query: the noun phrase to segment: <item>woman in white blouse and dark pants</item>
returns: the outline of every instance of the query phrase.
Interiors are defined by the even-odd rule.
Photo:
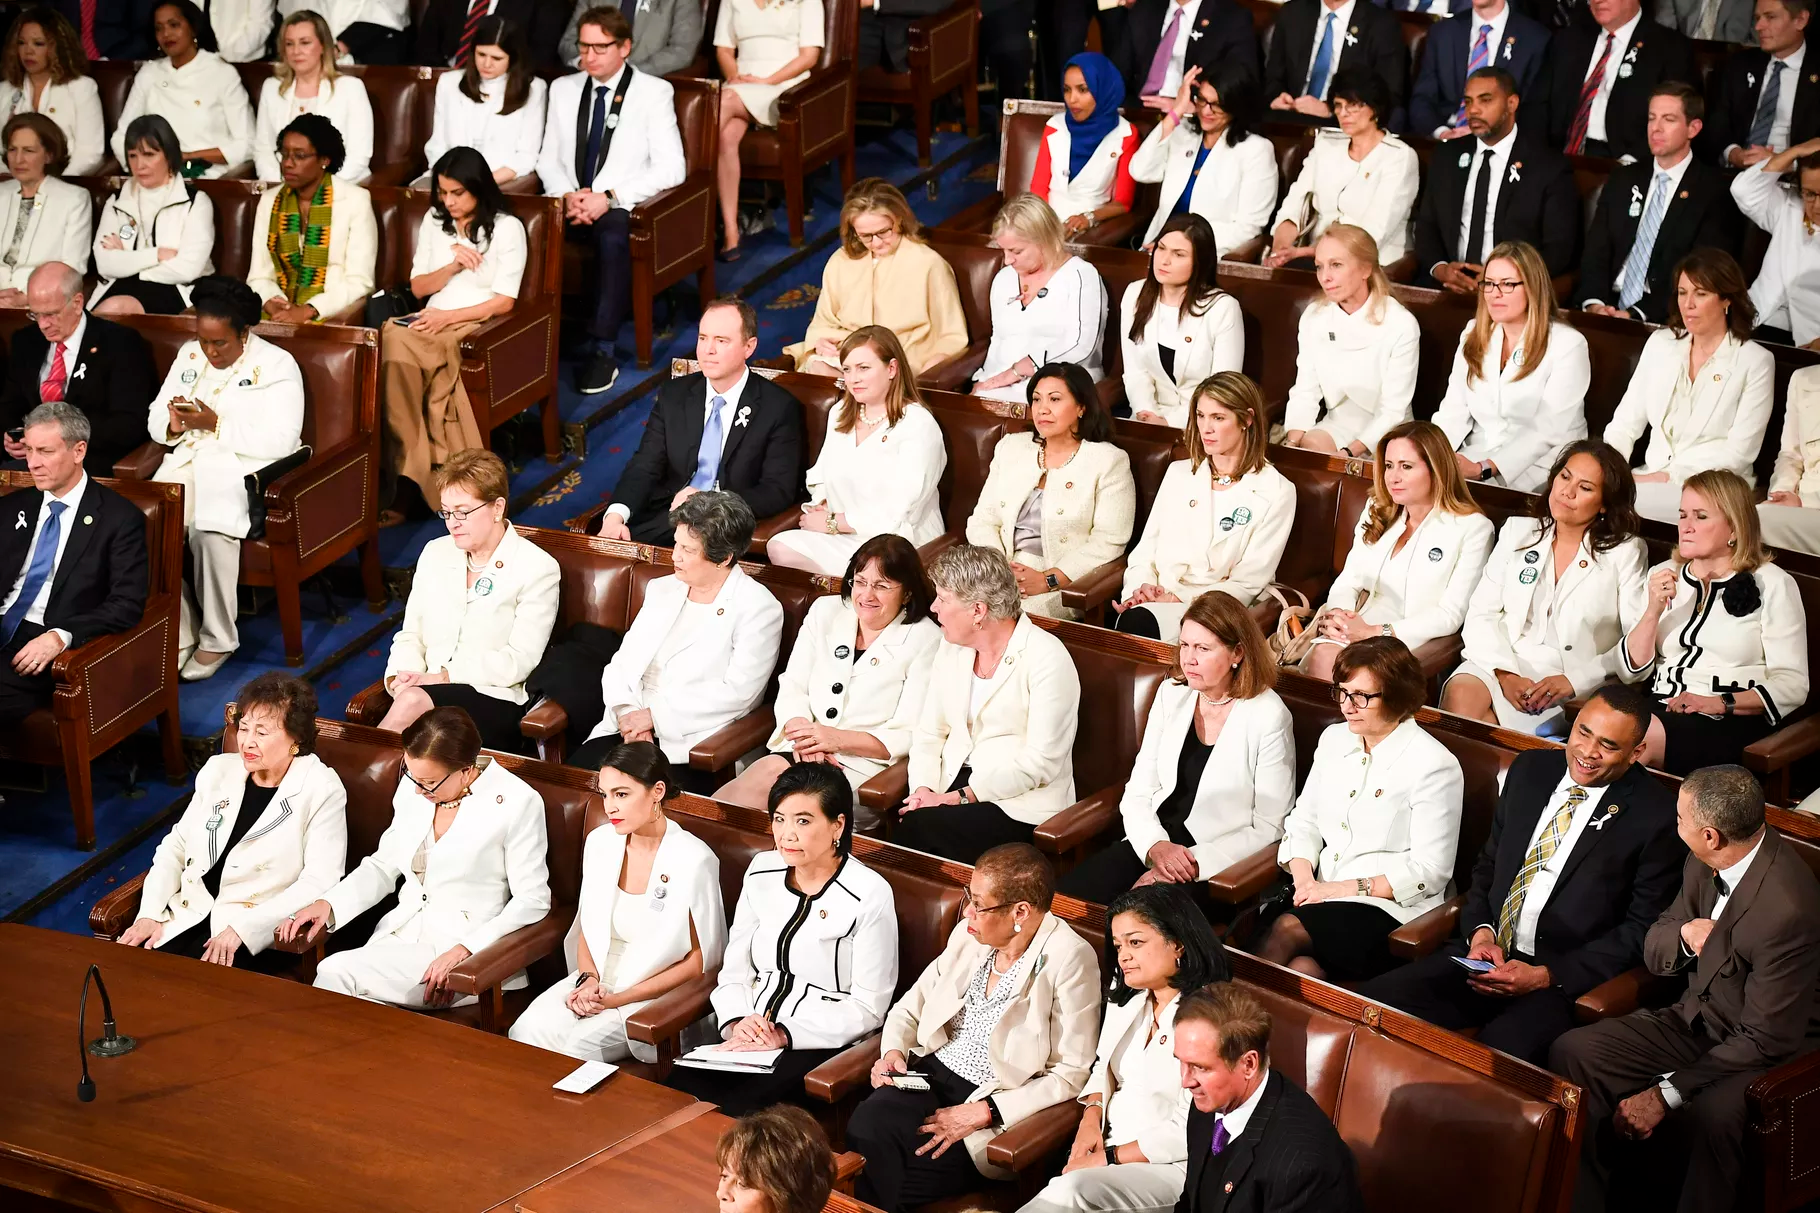
[[[116,160],[125,167],[133,141],[129,136],[132,122],[143,114],[164,117],[174,130],[183,155],[172,161],[172,172],[218,178],[251,159],[255,123],[253,110],[236,68],[211,49],[215,41],[204,17],[199,31],[177,5],[163,3],[153,10],[155,34],[162,56],[145,62],[137,72],[113,134],[112,149]]]
[[[546,114],[547,85],[537,74],[522,33],[513,23],[497,16],[483,17],[476,31],[473,55],[467,67],[441,73],[435,86],[433,130],[424,152],[432,165],[451,147],[462,143],[480,151],[500,184],[534,174],[541,145]]]
[[[994,222],[993,237],[1004,255],[1005,265],[994,278],[989,291],[992,330],[988,350],[972,388],[974,394],[1015,403],[1026,399],[1026,381],[1049,363],[1066,362],[1081,365],[1095,383],[1103,377],[1101,351],[1108,308],[1106,286],[1097,271],[1082,259],[1069,254],[1063,242],[1062,225],[1046,202],[1032,194],[1021,194],[1007,202]]]
[[[67,172],[76,176],[91,175],[101,168],[108,155],[102,106],[96,81],[84,73],[75,58],[80,48],[80,36],[61,12],[48,7],[24,10],[7,33],[8,49],[3,58],[5,77],[0,83],[0,121],[33,112],[46,116],[61,129],[69,154]]]
[[[356,184],[367,181],[374,149],[373,110],[362,78],[336,71],[334,42],[323,17],[306,9],[288,17],[279,31],[280,62],[273,66],[273,77],[261,84],[252,150],[256,176],[263,181],[281,180],[278,152],[279,135],[295,118],[308,112],[328,119],[344,140],[344,161],[336,174]]]
[[[1136,181],[1161,182],[1158,206],[1143,243],[1155,241],[1170,218],[1193,212],[1211,223],[1221,256],[1261,237],[1276,202],[1279,176],[1271,140],[1256,132],[1263,119],[1264,101],[1258,81],[1243,65],[1229,64],[1217,67],[1203,80],[1198,69],[1189,69],[1172,107],[1166,111],[1133,158],[1131,172]]]
[[[1343,70],[1337,74],[1329,94],[1339,130],[1317,128],[1314,143],[1276,213],[1271,250],[1264,263],[1275,268],[1308,257],[1316,240],[1334,223],[1347,223],[1370,233],[1384,263],[1398,262],[1409,249],[1410,218],[1420,183],[1420,168],[1415,151],[1386,129],[1394,104],[1380,75],[1369,70]]]
[[[1171,218],[1150,248],[1150,270],[1145,280],[1132,282],[1122,296],[1120,321],[1124,387],[1133,419],[1182,429],[1187,425],[1190,400],[1195,388],[1215,371],[1242,371],[1245,347],[1243,317],[1237,300],[1216,286],[1218,257],[1214,233],[1205,219],[1189,213]]]

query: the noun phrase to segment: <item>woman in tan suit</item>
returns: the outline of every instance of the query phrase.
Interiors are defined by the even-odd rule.
[[[1093,1066],[1099,1019],[1099,967],[1093,949],[1065,922],[1048,913],[1053,895],[1053,872],[1043,855],[1027,843],[996,846],[978,859],[962,903],[963,917],[942,953],[891,1010],[883,1028],[880,1057],[871,1071],[874,1092],[852,1113],[846,1141],[867,1160],[855,1191],[860,1200],[890,1213],[968,1191],[987,1180],[1014,1177],[986,1160],[987,1146],[999,1132],[1054,1104],[1078,1098]]]

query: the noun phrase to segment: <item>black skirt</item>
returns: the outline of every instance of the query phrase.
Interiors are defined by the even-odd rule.
[[[104,299],[128,297],[137,299],[147,314],[177,315],[185,311],[188,306],[179,288],[174,284],[143,281],[138,275],[134,275],[115,280],[109,288]]]
[[[1331,981],[1365,981],[1389,971],[1397,962],[1388,949],[1388,935],[1402,925],[1393,915],[1378,906],[1352,901],[1329,901],[1291,908],[1286,911],[1300,921],[1312,943],[1311,954]]]
[[[1715,717],[1699,714],[1667,712],[1665,698],[1652,694],[1652,714],[1664,729],[1665,747],[1661,768],[1679,777],[1708,766],[1743,763],[1743,751],[1775,730],[1765,715],[1740,715]]]
[[[468,684],[443,683],[422,685],[422,689],[437,707],[451,706],[465,710],[476,725],[485,747],[492,750],[517,754],[530,753],[526,739],[520,731],[520,721],[526,709],[523,705],[487,694]]]

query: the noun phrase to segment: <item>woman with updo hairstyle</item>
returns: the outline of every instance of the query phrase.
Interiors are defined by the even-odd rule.
[[[778,1105],[745,1115],[721,1135],[715,1156],[720,1173],[717,1192],[720,1213],[821,1213],[831,1192],[835,1169],[834,1160],[825,1132],[811,1114],[796,1106]]]
[[[346,860],[345,789],[335,770],[315,756],[317,697],[307,681],[275,671],[256,676],[237,693],[231,720],[234,748],[210,758],[200,770],[187,809],[157,849],[143,883],[136,920],[116,941],[220,964],[274,973],[288,967],[289,956],[269,950],[280,925],[340,879]]]
[[[680,793],[663,753],[650,741],[622,744],[603,757],[597,784],[606,821],[590,830],[584,844],[579,905],[564,945],[569,974],[542,993],[510,1028],[511,1039],[584,1060],[619,1062],[630,1056],[649,1063],[658,1060],[654,1047],[629,1039],[625,1019],[650,1001],[720,966],[726,935],[717,855],[702,841],[668,819],[664,806]]]
[[[238,646],[237,613],[241,542],[251,529],[246,478],[299,452],[305,404],[303,375],[292,354],[252,332],[262,313],[258,295],[246,284],[224,276],[209,276],[195,284],[196,337],[180,347],[147,415],[150,440],[170,448],[152,479],[182,485],[187,536],[194,564],[194,588],[185,582],[179,636],[179,670],[184,681],[210,678]]]
[[[264,193],[256,209],[247,282],[264,302],[265,314],[275,321],[294,324],[318,323],[362,306],[374,289],[377,257],[377,228],[369,191],[340,174],[346,153],[342,135],[326,117],[311,112],[298,115],[276,137],[281,185]]]
[[[49,5],[40,4],[20,10],[8,30],[0,54],[0,120],[34,112],[55,121],[68,149],[67,172],[77,176],[91,175],[101,168],[107,156],[104,114],[96,81],[88,74],[90,63],[77,30],[63,13]]]
[[[259,89],[253,148],[255,174],[262,182],[280,179],[282,164],[281,132],[297,119],[306,115],[320,118],[336,132],[345,149],[334,172],[353,184],[367,180],[374,147],[374,122],[371,102],[361,77],[338,72],[335,40],[324,17],[306,7],[291,13],[280,26],[277,37],[279,60]]]
[[[316,939],[322,930],[338,930],[397,891],[397,905],[379,920],[367,944],[332,954],[318,968],[315,987],[414,1009],[432,1009],[473,1003],[450,988],[449,977],[464,961],[516,930],[540,922],[550,911],[545,807],[537,791],[482,752],[479,732],[463,710],[446,706],[424,714],[404,732],[401,777],[393,799],[391,820],[372,854],[331,889],[280,928],[280,939]],[[506,990],[523,989],[527,978],[522,970],[503,983]]]
[[[250,161],[255,122],[252,106],[236,67],[222,56],[211,20],[193,0],[160,0],[151,8],[151,34],[160,54],[140,64],[114,130],[112,147],[116,160],[130,168],[129,157],[135,141],[129,126],[144,114],[162,117],[174,128],[181,151],[171,159],[170,171],[183,176],[218,178]]]
[[[27,111],[9,117],[0,129],[0,143],[11,178],[0,183],[0,307],[27,308],[25,291],[31,273],[45,262],[61,262],[82,274],[89,264],[93,207],[86,188],[59,179],[68,165],[69,156],[63,132],[49,116]]]

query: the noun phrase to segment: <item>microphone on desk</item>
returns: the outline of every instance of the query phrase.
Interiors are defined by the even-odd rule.
[[[90,1053],[100,1057],[117,1057],[133,1051],[138,1045],[135,1039],[118,1033],[111,1002],[97,964],[91,964],[85,975],[79,1006],[79,1050],[82,1072],[77,1091],[79,1102],[93,1102],[97,1091],[89,1072],[87,1058]],[[92,1042],[87,1041],[85,1024],[87,995],[91,980],[100,992],[104,1015],[103,1036]]]

